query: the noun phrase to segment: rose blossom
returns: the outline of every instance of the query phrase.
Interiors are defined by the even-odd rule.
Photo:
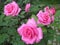
[[[17,16],[21,10],[21,8],[19,8],[18,4],[14,1],[4,6],[4,14],[7,16]]]
[[[50,8],[50,12],[53,16],[54,15],[56,11],[55,8],[51,7],[53,8]]]
[[[56,11],[54,7],[50,8],[47,6],[44,8],[44,11],[48,11],[51,15],[54,15]]]
[[[40,10],[37,15],[38,19],[38,24],[49,25],[51,23],[51,19],[50,15],[47,11],[43,12],[44,11]]]
[[[29,12],[31,5],[29,2],[28,4],[26,4],[25,8],[25,12]]]
[[[26,44],[32,44],[36,42],[37,44],[40,40],[41,42],[41,40],[43,37],[43,33],[41,28],[37,28],[37,25],[34,19],[33,17],[31,20],[30,18],[26,24],[22,24],[17,30],[17,32],[18,32],[20,36],[22,36],[21,40],[22,39]]]
[[[54,7],[50,8],[47,6],[44,8],[44,11],[48,11],[46,12],[50,13],[51,18],[51,22],[55,21],[54,20],[54,15],[56,11]]]

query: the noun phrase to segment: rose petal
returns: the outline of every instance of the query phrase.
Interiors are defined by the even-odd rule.
[[[37,44],[42,38],[43,40],[43,33],[41,28],[37,28],[38,32],[39,32],[38,35],[36,42]]]
[[[31,26],[37,27],[37,24],[35,20],[34,19],[33,17],[32,19],[28,19],[27,24]]]

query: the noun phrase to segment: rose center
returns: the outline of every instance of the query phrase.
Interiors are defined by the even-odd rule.
[[[47,22],[49,17],[46,15],[44,15],[43,21],[46,22]]]
[[[13,8],[12,4],[11,6],[7,6],[7,9],[8,13],[11,13],[13,9]]]
[[[28,27],[23,30],[26,30],[22,32],[24,32],[24,37],[31,39],[36,36],[37,36],[37,35],[33,28],[32,27]]]

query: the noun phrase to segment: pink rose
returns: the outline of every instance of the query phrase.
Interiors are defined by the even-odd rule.
[[[50,8],[50,12],[53,16],[54,15],[56,11],[55,8]]]
[[[46,12],[50,13],[51,18],[51,22],[55,21],[54,20],[54,15],[56,11],[54,7],[50,8],[47,6],[44,8],[44,11],[48,11]]]
[[[21,7],[20,9],[17,3],[13,1],[13,2],[10,3],[4,6],[4,14],[7,16],[17,16],[18,14],[21,10]]]
[[[44,8],[44,11],[48,11],[51,15],[54,15],[56,11],[54,7],[50,8],[47,6]]]
[[[26,4],[25,8],[25,12],[29,12],[31,5],[29,2],[28,4]]]
[[[43,33],[41,28],[37,28],[37,25],[34,19],[32,18],[31,20],[30,18],[26,24],[22,24],[17,30],[17,32],[18,32],[21,37],[22,35],[22,40],[27,44],[32,44],[36,42],[37,44],[40,40],[41,42],[41,40],[43,37]]]
[[[43,12],[41,9],[37,15],[38,19],[38,24],[49,25],[51,23],[51,19],[50,15],[47,11]]]

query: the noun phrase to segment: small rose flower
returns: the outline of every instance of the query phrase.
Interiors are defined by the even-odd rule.
[[[41,42],[41,40],[43,37],[43,33],[41,28],[37,28],[37,25],[34,19],[32,18],[31,20],[30,18],[26,24],[22,24],[17,30],[17,32],[18,32],[20,36],[22,36],[21,40],[22,39],[26,44],[34,44],[36,42],[37,44],[40,40]]]
[[[54,15],[56,11],[55,8],[50,8],[50,12],[53,16]]]
[[[25,8],[25,12],[29,12],[31,5],[29,2],[28,4],[26,4]]]
[[[44,8],[44,11],[48,11],[51,15],[54,15],[56,11],[54,7],[50,8],[47,6]]]
[[[56,11],[54,7],[50,8],[47,6],[44,8],[44,11],[48,11],[46,12],[50,13],[51,18],[51,22],[55,21],[54,20],[54,15]]]
[[[4,14],[7,16],[17,16],[21,10],[21,8],[19,8],[18,4],[14,1],[4,6]]]
[[[44,11],[40,10],[37,15],[38,19],[38,24],[49,25],[51,23],[51,19],[50,15],[47,11],[43,12]]]
[[[44,8],[44,11],[50,12],[48,11],[50,10],[48,6],[47,6]]]

